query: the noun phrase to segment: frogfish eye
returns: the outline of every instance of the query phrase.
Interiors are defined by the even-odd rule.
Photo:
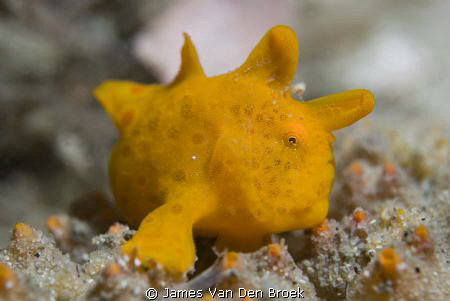
[[[304,125],[297,123],[292,122],[287,124],[282,125],[281,129],[282,137],[284,145],[292,149],[294,149],[301,148],[307,136],[307,133],[304,128]]]
[[[297,136],[296,136],[292,134],[289,134],[285,136],[284,141],[285,145],[291,148],[296,148],[298,144],[298,140]]]

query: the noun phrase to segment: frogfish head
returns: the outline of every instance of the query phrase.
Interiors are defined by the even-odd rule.
[[[210,162],[213,176],[220,185],[220,192],[223,197],[236,203],[236,210],[246,211],[254,223],[259,223],[258,227],[266,227],[269,232],[285,231],[289,229],[311,227],[321,222],[327,214],[329,198],[335,172],[332,145],[334,138],[332,131],[351,125],[372,111],[375,103],[373,95],[368,90],[353,90],[301,102],[291,97],[290,85],[296,71],[298,62],[298,43],[295,33],[286,26],[277,26],[269,31],[251,53],[245,63],[235,71],[213,79],[222,84],[227,81],[222,117],[226,120],[227,127],[219,130],[219,138]]]

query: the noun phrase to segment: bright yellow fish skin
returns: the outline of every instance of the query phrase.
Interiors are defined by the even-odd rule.
[[[222,75],[206,78],[193,45],[186,33],[182,54],[182,64],[176,79],[168,85],[147,85],[121,81],[106,81],[95,90],[95,94],[118,127],[121,137],[110,156],[110,177],[112,189],[119,207],[130,223],[139,227],[133,238],[122,247],[123,252],[135,255],[145,264],[151,260],[160,263],[171,272],[183,273],[192,268],[196,258],[193,231],[201,235],[217,236],[217,248],[227,248],[239,251],[252,251],[265,244],[271,233],[312,227],[322,222],[326,216],[329,204],[329,196],[335,172],[332,145],[334,138],[332,131],[352,124],[372,111],[375,104],[374,96],[367,90],[353,90],[301,103],[291,97],[290,85],[297,69],[299,52],[296,34],[287,26],[276,26],[268,31],[240,68]]]

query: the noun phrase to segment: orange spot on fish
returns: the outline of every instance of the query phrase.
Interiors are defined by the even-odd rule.
[[[134,94],[134,95],[142,93],[145,89],[145,86],[137,85],[133,85],[135,86],[131,86],[129,92],[131,93],[129,94]]]
[[[195,144],[199,144],[203,142],[204,138],[202,135],[198,134],[194,134],[192,138],[193,143]]]
[[[132,121],[134,116],[134,112],[130,110],[126,112],[122,115],[121,124],[123,127],[127,127],[131,122]]]

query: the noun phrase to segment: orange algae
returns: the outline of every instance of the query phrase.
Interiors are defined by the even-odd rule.
[[[281,256],[282,252],[282,246],[278,244],[269,244],[268,247],[268,253],[273,257],[277,258]]]
[[[232,252],[227,252],[223,260],[223,265],[224,269],[228,269],[235,268],[237,264],[237,262],[239,258],[239,254],[235,252],[231,251]]]
[[[356,222],[359,223],[365,220],[366,219],[366,215],[364,211],[360,210],[355,210],[353,214],[353,217]]]
[[[386,162],[383,166],[383,173],[388,176],[392,176],[395,175],[396,171],[396,168],[394,164],[390,162]]]
[[[6,289],[11,288],[16,284],[17,278],[15,273],[8,267],[4,264],[0,263],[0,289]]]
[[[312,231],[314,235],[318,236],[322,234],[325,234],[329,232],[328,220],[326,219],[325,219],[318,225],[312,228]]]
[[[107,278],[114,277],[121,274],[122,271],[120,267],[117,263],[114,262],[107,264],[103,271],[103,273]]]
[[[31,227],[23,223],[19,223],[17,224],[16,224],[13,230],[12,239],[14,240],[27,239],[32,238],[35,236]]]
[[[379,253],[378,260],[384,273],[384,275],[388,278],[392,280],[396,279],[397,275],[397,270],[399,265],[402,261],[401,257],[397,254],[395,250],[391,248],[386,248],[388,249],[385,249]]]
[[[433,242],[430,235],[429,231],[425,225],[419,225],[414,231],[413,236],[413,240],[412,242],[418,252],[422,252],[427,254],[431,254],[433,249]]]
[[[47,219],[47,228],[51,231],[57,231],[63,228],[63,224],[59,217],[57,216],[52,216]]]
[[[419,225],[415,230],[414,232],[415,236],[419,242],[425,243],[430,242],[430,236],[427,228],[423,225]]]
[[[350,167],[350,170],[353,175],[357,176],[361,176],[362,174],[362,167],[360,163],[358,162],[353,162]]]
[[[119,235],[121,233],[125,230],[125,226],[122,225],[118,223],[114,223],[116,224],[111,225],[108,230],[108,233],[114,235]]]

